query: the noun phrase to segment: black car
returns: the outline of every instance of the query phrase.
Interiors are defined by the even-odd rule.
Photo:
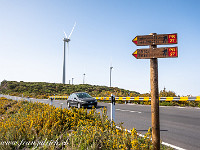
[[[68,97],[67,102],[67,107],[69,108],[70,106],[79,107],[77,108],[86,107],[93,107],[93,105],[96,109],[97,105],[97,100],[91,96],[87,93],[83,92],[79,92],[77,93],[73,93]]]

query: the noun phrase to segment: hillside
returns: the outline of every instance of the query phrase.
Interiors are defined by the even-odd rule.
[[[48,96],[50,96],[54,94],[57,95],[69,95],[74,92],[86,92],[90,94],[92,96],[101,96],[106,97],[111,95],[111,93],[116,94],[114,95],[118,97],[129,96],[138,96],[141,94],[140,93],[133,91],[122,89],[115,87],[111,87],[94,85],[84,84],[75,85],[67,84],[54,83],[38,82],[27,82],[19,81],[21,82],[13,81],[7,81],[5,80],[1,82],[0,91],[0,93],[13,95],[18,96],[22,96],[27,97],[27,96],[31,97],[40,98],[48,98]]]

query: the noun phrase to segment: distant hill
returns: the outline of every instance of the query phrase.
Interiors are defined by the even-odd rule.
[[[38,82],[27,82],[19,81],[21,82],[13,81],[7,81],[5,80],[1,82],[0,89],[0,93],[18,96],[22,96],[27,97],[27,96],[31,97],[40,98],[48,98],[48,96],[50,96],[54,94],[57,95],[69,95],[74,92],[86,92],[90,94],[92,96],[103,97],[107,97],[111,95],[111,93],[118,97],[122,97],[129,96],[133,97],[137,96],[141,96],[142,95],[138,92],[121,89],[117,87],[111,87],[94,85],[84,84],[75,85],[67,84],[54,83]]]

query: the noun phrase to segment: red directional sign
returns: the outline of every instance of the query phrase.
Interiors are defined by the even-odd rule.
[[[177,44],[177,33],[173,33],[175,34],[163,34],[151,35],[147,35],[137,36],[131,41],[138,46],[154,45],[164,45],[173,44]]]
[[[178,47],[164,47],[160,48],[156,48],[142,49],[138,49],[132,54],[135,58],[139,59],[143,59],[158,58],[171,58],[178,57]]]

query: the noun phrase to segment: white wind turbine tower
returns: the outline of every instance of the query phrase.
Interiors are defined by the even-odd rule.
[[[68,53],[68,59],[69,57],[69,44],[70,38],[74,29],[74,28],[76,24],[76,21],[73,27],[71,32],[67,38],[67,36],[65,32],[64,33],[66,38],[63,39],[64,43],[64,54],[63,67],[63,82],[61,83],[65,84],[65,44],[67,41]]]

